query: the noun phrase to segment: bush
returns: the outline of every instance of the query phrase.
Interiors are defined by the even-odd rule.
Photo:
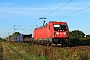
[[[75,45],[79,44],[79,39],[70,39],[70,44],[77,44]]]

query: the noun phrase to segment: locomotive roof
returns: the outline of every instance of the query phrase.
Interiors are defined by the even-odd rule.
[[[35,28],[36,29],[42,28],[48,25],[46,23],[46,25]]]
[[[41,26],[34,29],[37,29],[42,28],[46,26],[51,23],[60,23],[60,22],[52,21],[50,21],[50,22],[43,26]],[[66,24],[66,22],[62,22],[61,21],[62,25],[64,23]]]
[[[61,22],[51,21],[48,23],[67,23],[65,22]]]

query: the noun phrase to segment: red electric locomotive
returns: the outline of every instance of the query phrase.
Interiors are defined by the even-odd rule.
[[[35,28],[34,33],[34,38],[35,42],[38,42],[40,44],[57,44],[55,45],[60,44],[67,44],[69,41],[69,31],[68,24],[65,22],[56,22],[52,21],[54,22],[49,22],[49,23],[41,27]]]

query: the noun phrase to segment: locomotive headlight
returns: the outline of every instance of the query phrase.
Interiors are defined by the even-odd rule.
[[[57,35],[59,35],[59,32],[56,32]]]
[[[54,35],[55,36],[59,35],[59,32],[55,32]]]
[[[67,32],[64,32],[64,35],[68,36]]]
[[[66,31],[65,33],[64,31],[64,35],[67,35]]]

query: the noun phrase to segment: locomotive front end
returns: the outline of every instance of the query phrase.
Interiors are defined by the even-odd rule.
[[[61,23],[53,24],[53,32],[54,30],[53,40],[52,40],[54,44],[67,44],[69,40],[69,31],[67,23],[63,22],[59,22]]]

